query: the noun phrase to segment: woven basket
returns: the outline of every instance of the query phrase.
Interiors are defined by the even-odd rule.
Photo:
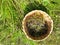
[[[51,33],[53,29],[53,21],[49,15],[45,12],[40,10],[36,10],[32,11],[25,15],[25,16],[22,22],[23,31],[28,39],[35,41],[41,41],[46,39]],[[27,26],[27,19],[28,21],[30,17],[35,16],[36,13],[38,15],[35,17],[43,17],[44,21],[46,21],[46,25],[47,25],[49,26],[45,28],[47,28],[46,34],[45,32],[44,34],[37,37],[36,36],[32,36],[29,32],[29,30]],[[32,31],[31,29],[30,31]],[[34,21],[33,20],[33,22],[34,22]],[[34,33],[33,32],[33,34],[34,34]]]

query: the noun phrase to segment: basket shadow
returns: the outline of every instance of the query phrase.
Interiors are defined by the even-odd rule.
[[[29,12],[33,10],[40,10],[44,11],[49,14],[49,10],[43,5],[36,1],[32,2],[34,3],[29,3],[24,10],[24,16]]]

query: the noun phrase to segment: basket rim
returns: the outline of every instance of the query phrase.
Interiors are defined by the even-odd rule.
[[[53,21],[49,15],[45,12],[40,10],[34,10],[32,11],[28,13],[27,13],[22,22],[22,28],[24,29],[22,29],[28,39],[35,41],[42,41],[48,38],[51,33],[53,29]],[[46,18],[45,16],[46,20],[50,21],[49,20],[52,22],[51,25],[51,29],[49,34],[43,39],[39,40],[35,40],[28,36],[26,32],[25,31],[24,24],[25,20],[27,17],[28,16],[32,14],[32,13],[36,13],[34,12],[40,12],[44,14],[45,14]]]

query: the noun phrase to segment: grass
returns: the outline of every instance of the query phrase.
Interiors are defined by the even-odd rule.
[[[37,1],[31,0],[0,0],[0,45],[60,45],[60,0],[51,0],[47,1],[47,0],[46,1],[42,0],[43,1],[39,0],[35,0]],[[36,9],[41,10],[42,10],[46,12],[50,15],[53,20],[54,24],[53,32],[52,33],[46,40],[38,42],[35,42],[26,38],[26,37],[22,30],[22,26],[21,23],[25,15],[26,14],[31,11]]]

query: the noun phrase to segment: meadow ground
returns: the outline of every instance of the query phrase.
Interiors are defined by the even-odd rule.
[[[0,0],[0,45],[60,45],[60,0]],[[33,10],[42,10],[46,12],[50,15],[53,20],[54,24],[53,28],[53,32],[52,33],[46,40],[38,42],[35,42],[26,38],[26,37],[22,30],[22,21],[25,15],[26,14],[31,11]]]

